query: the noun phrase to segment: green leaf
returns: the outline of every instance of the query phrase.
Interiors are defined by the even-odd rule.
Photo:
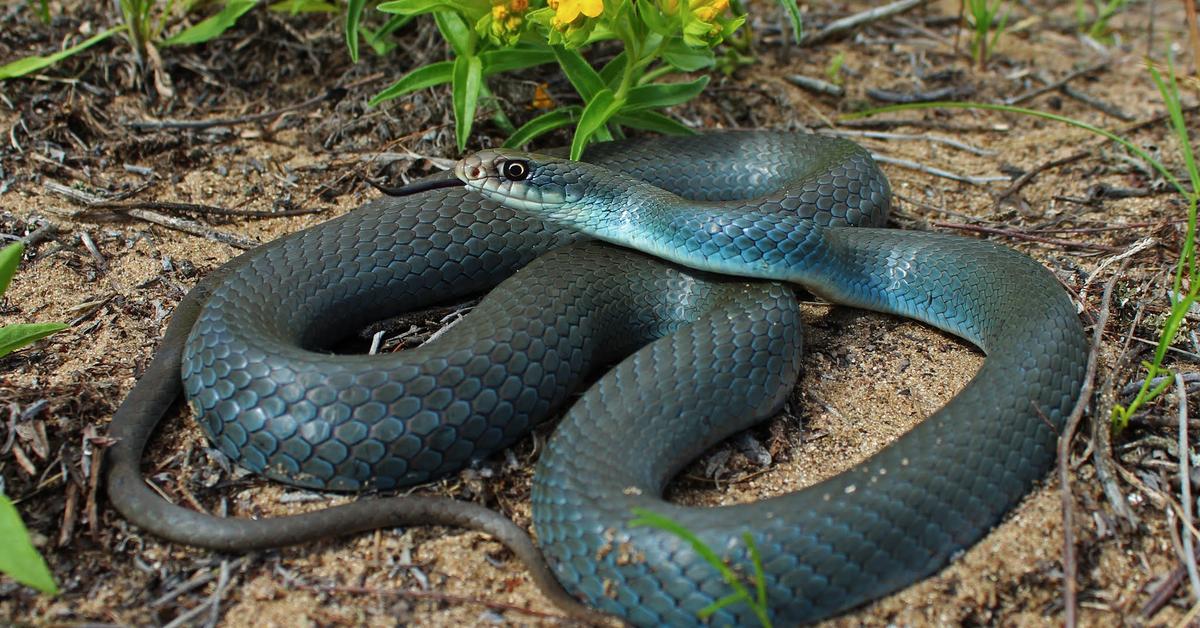
[[[384,56],[398,45],[393,41],[387,39],[387,37],[416,17],[409,15],[392,15],[385,24],[375,31],[373,31],[360,24],[359,29],[367,35],[367,43],[378,56]]]
[[[554,46],[553,51],[564,73],[579,95],[586,101],[590,101],[602,90],[606,89],[604,80],[600,76],[583,57],[577,50],[569,50],[561,46]]]
[[[620,81],[620,75],[625,69],[625,60],[629,58],[629,54],[623,50],[616,56],[615,56],[602,67],[600,69],[600,80],[604,80],[604,84],[614,89]]]
[[[456,125],[456,136],[458,151],[464,151],[472,127],[482,85],[482,62],[478,56],[470,55],[464,55],[457,58],[454,62],[454,73],[452,87],[452,96]]]
[[[169,46],[198,44],[214,39],[236,24],[237,20],[257,4],[257,0],[228,0],[220,12],[204,20],[165,40],[162,44]]]
[[[51,22],[50,10],[48,4],[48,0],[39,0],[37,6],[33,8],[44,25],[49,25]]]
[[[348,0],[344,24],[346,41],[352,62],[357,63],[359,59],[359,29],[363,10],[367,0]]]
[[[483,102],[488,103],[492,108],[492,115],[491,120],[504,133],[511,134],[516,131],[516,127],[505,112],[498,99],[493,95],[486,82],[481,83],[480,98]],[[486,68],[483,74],[487,76]]]
[[[376,7],[380,12],[412,16],[431,13],[444,12],[448,11],[452,14],[470,14],[477,11],[460,0],[393,0],[382,3]]]
[[[626,127],[672,135],[695,135],[696,131],[662,114],[652,111],[638,111],[634,112],[621,112],[612,117],[612,121]]]
[[[557,129],[571,124],[579,119],[582,108],[577,106],[569,106],[560,108],[540,115],[524,124],[508,138],[504,144],[505,148],[519,148],[523,147],[535,138]]]
[[[1191,196],[1200,193],[1200,167],[1197,166],[1188,128],[1184,118],[1173,62],[1168,59],[1168,80],[1164,80],[1160,73],[1152,66],[1148,66],[1152,78],[1167,108],[1173,129],[1180,144],[1180,150],[1192,185]]]
[[[754,571],[754,577],[753,581],[756,588],[756,605],[765,609],[767,602],[766,578],[761,553],[758,548],[753,536],[750,532],[743,532],[742,539],[750,555]]]
[[[38,340],[68,327],[67,325],[60,323],[30,323],[28,324],[17,324],[0,327],[0,358]]]
[[[640,508],[631,509],[636,518],[629,521],[630,527],[649,526],[671,534],[686,542],[702,559],[720,573],[725,582],[733,589],[733,593],[720,599],[701,610],[698,615],[703,618],[725,606],[740,601],[747,604],[762,626],[770,628],[772,624],[765,604],[760,604],[750,594],[735,572],[701,539],[691,530],[667,516]],[[748,546],[752,559],[756,561],[761,559],[754,545],[753,538],[748,533],[743,535],[743,540]],[[755,564],[756,578],[762,577],[757,561]]]
[[[50,595],[56,595],[58,590],[47,565],[32,544],[28,533],[14,505],[7,496],[0,494],[0,547],[5,548],[0,554],[0,572],[6,573],[16,581]]]
[[[651,31],[665,37],[669,37],[677,32],[679,16],[667,16],[653,3],[648,2],[644,4],[639,3],[638,12],[643,21]]]
[[[722,39],[728,39],[746,22],[747,16],[745,15],[738,15],[726,21],[722,24]]]
[[[648,526],[662,530],[678,537],[689,544],[696,553],[706,562],[715,568],[735,590],[742,593],[744,599],[751,599],[733,571],[721,558],[692,531],[667,516],[641,508],[634,508],[633,513],[636,517],[629,522],[630,527]]]
[[[647,109],[658,109],[686,102],[699,94],[709,82],[709,76],[703,76],[693,81],[672,83],[654,83],[633,88],[629,92],[625,110],[632,111]]]
[[[375,106],[385,101],[390,100],[420,89],[450,82],[453,78],[454,62],[444,61],[424,66],[410,72],[391,85],[372,97],[368,104]]]
[[[604,88],[589,99],[581,115],[572,140],[570,158],[577,161],[582,154],[584,148],[595,133],[604,126],[615,113],[620,110],[624,103],[623,99],[617,99],[611,89]]]
[[[620,80],[627,61],[628,55],[624,50],[603,66],[599,73],[604,85],[615,88]]]
[[[305,13],[335,13],[339,10],[337,6],[321,0],[281,0],[268,5],[268,10],[276,12],[285,12],[294,15]]]
[[[803,21],[801,13],[796,0],[779,0],[780,3],[787,12],[789,16],[794,36],[794,40],[796,44],[800,44],[803,38]]]
[[[9,285],[13,276],[14,276],[24,250],[24,244],[18,241],[0,250],[0,297],[2,297]]]
[[[701,619],[706,619],[723,608],[743,601],[743,596],[736,592],[727,595],[711,603],[697,612],[697,616]]]
[[[20,77],[37,71],[50,66],[62,60],[85,50],[98,43],[107,39],[116,33],[125,30],[124,26],[106,30],[91,37],[76,45],[52,54],[44,56],[31,56],[23,58],[0,67],[0,80]]]
[[[376,31],[374,37],[378,38],[393,34],[412,20],[416,16],[406,15],[393,15],[387,22]]]
[[[374,96],[368,103],[373,106],[421,89],[451,82],[454,76],[455,62],[445,61],[427,65],[410,72],[397,81]],[[484,76],[506,71],[521,69],[553,61],[554,57],[550,51],[518,48],[514,49],[483,52],[478,58],[482,63]]]
[[[519,47],[508,49],[487,51],[480,54],[483,65],[484,76],[555,62],[554,52],[544,47]]]
[[[446,11],[439,11],[434,13],[434,19],[444,39],[449,42],[456,56],[474,56],[474,32],[458,14]]]
[[[715,65],[714,53],[708,48],[693,48],[685,44],[681,38],[674,37],[664,47],[662,54],[663,60],[678,70],[685,72],[692,72],[711,67]]]

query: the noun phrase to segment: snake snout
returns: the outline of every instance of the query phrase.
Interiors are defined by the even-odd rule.
[[[464,183],[469,185],[478,183],[488,177],[488,171],[480,154],[475,154],[464,158],[457,163],[455,167],[455,176]]]

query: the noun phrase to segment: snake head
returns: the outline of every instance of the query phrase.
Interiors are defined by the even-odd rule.
[[[593,164],[545,155],[498,149],[482,151],[463,159],[456,165],[455,174],[468,188],[506,207],[601,239],[620,243],[628,241],[627,234],[658,208],[669,205],[674,196],[663,190],[619,172]]]
[[[580,202],[585,196],[585,190],[574,167],[574,162],[533,153],[498,149],[482,151],[464,158],[456,165],[455,174],[468,187],[495,201],[515,209],[522,209],[540,215],[559,206]]]
[[[464,158],[456,165],[455,174],[467,187],[500,204],[545,219],[569,223],[574,222],[580,212],[585,212],[595,198],[593,178],[586,174],[586,165],[568,160],[539,154],[497,149],[482,151]]]

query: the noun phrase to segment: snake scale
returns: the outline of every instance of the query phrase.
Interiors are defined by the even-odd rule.
[[[768,614],[782,624],[813,621],[864,603],[929,575],[992,528],[1051,466],[1057,432],[1079,396],[1086,357],[1085,340],[1072,304],[1054,277],[1030,258],[993,243],[939,234],[882,229],[891,198],[888,182],[865,150],[848,141],[791,132],[729,132],[595,144],[580,161],[488,150],[459,162],[456,174],[467,186],[378,199],[350,213],[251,251],[203,279],[178,306],[154,361],[113,418],[108,489],[114,504],[130,521],[169,540],[223,550],[273,547],[383,526],[438,522],[488,529],[512,548],[555,602],[582,613],[575,600],[638,625],[695,624],[700,610],[731,593],[728,583],[684,539],[656,528],[630,526],[634,507],[665,514],[691,530],[739,573],[751,574],[747,534],[761,554]],[[787,284],[796,284],[832,302],[910,317],[966,339],[988,354],[980,371],[948,404],[883,451],[838,476],[798,492],[743,505],[694,509],[662,501],[662,489],[674,473],[708,447],[779,410],[798,375],[801,342],[797,302]],[[507,446],[561,407],[595,367],[620,361],[566,410],[537,466],[532,499],[541,555],[520,529],[480,506],[425,497],[364,500],[314,513],[261,521],[218,518],[168,504],[145,486],[138,464],[148,438],[182,388],[208,438],[229,457],[253,471],[300,486],[347,491],[389,489],[434,479]],[[421,348],[382,356],[330,355],[331,342],[377,319],[477,293],[499,284],[464,320]],[[752,608],[740,601],[722,608],[707,620],[717,624],[753,624]]]

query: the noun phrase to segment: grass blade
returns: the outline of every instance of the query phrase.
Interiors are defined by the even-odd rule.
[[[357,63],[359,59],[359,25],[366,0],[348,0],[344,24],[346,41],[352,62]]]
[[[31,543],[29,535],[14,505],[7,496],[0,494],[0,547],[5,548],[0,554],[0,572],[7,574],[15,580],[49,595],[55,595],[58,591],[48,567]]]
[[[794,36],[794,40],[796,44],[800,44],[803,38],[803,20],[801,12],[795,0],[779,0],[780,4],[788,13]]]
[[[20,77],[40,70],[81,52],[107,39],[118,32],[125,30],[124,26],[106,30],[91,37],[76,45],[52,54],[43,56],[32,56],[23,58],[0,67],[0,80]]]
[[[40,339],[67,328],[67,325],[60,323],[30,323],[28,324],[17,324],[0,327],[0,357],[3,357]]]
[[[1118,143],[1154,168],[1163,178],[1184,195],[1190,194],[1180,181],[1161,163],[1132,142],[1107,130],[1072,118],[1037,110],[1008,105],[963,101],[934,101],[929,102],[892,105],[845,115],[842,119],[849,120],[865,118],[880,114],[911,110],[944,108],[949,109],[973,109],[1002,111],[1056,121],[1083,129]]]
[[[164,46],[199,44],[214,39],[236,24],[237,20],[257,4],[257,0],[229,0],[220,12],[190,27],[163,41]]]
[[[0,250],[0,298],[5,293],[15,273],[24,250],[24,244],[18,241]]]

